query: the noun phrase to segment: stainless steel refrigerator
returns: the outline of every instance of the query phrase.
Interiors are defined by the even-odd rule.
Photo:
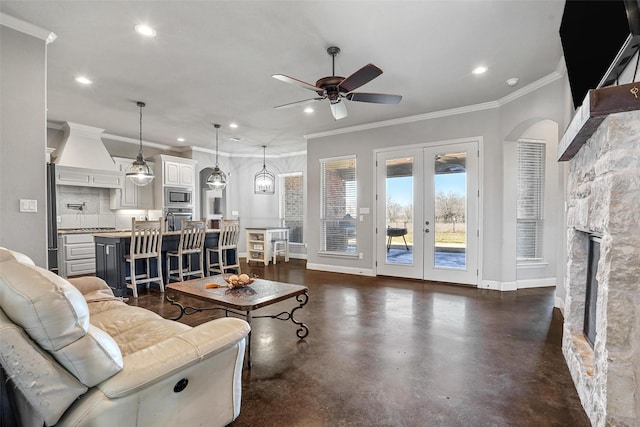
[[[47,234],[48,256],[48,269],[57,274],[59,270],[58,265],[58,247],[57,224],[56,191],[56,177],[55,164],[51,163],[47,163]]]

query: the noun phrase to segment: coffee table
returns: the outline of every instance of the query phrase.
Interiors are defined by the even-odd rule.
[[[213,304],[213,307],[200,307],[184,306],[166,293],[166,298],[171,304],[177,306],[180,310],[180,314],[172,320],[179,320],[183,315],[212,310],[223,310],[227,316],[231,313],[244,317],[251,326],[251,320],[257,318],[271,318],[285,321],[290,320],[299,327],[295,334],[302,340],[310,333],[307,325],[294,319],[294,313],[308,303],[308,288],[304,286],[261,279],[257,279],[250,285],[240,288],[228,288],[223,275],[215,275],[181,282],[177,282],[166,285],[167,290],[171,290],[190,297]],[[300,304],[289,311],[284,311],[274,315],[252,316],[252,311],[286,300],[294,297]],[[251,332],[250,330],[247,345],[247,366],[251,368]],[[216,288],[204,288],[207,283],[215,283],[223,286]]]

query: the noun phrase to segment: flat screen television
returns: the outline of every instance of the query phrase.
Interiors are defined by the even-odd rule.
[[[606,0],[600,1],[566,0],[560,30],[560,35],[574,106],[580,106],[589,90],[616,84],[619,77],[640,47],[640,0]]]

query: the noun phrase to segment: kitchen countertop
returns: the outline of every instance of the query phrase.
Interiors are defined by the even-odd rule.
[[[97,228],[73,228],[69,229],[58,229],[57,232],[59,234],[98,234],[120,232],[130,232],[130,229],[125,229],[105,228],[101,229]]]
[[[91,233],[96,236],[110,238],[117,238],[115,239],[130,237],[131,235],[131,230],[118,230],[118,231]],[[176,231],[171,231],[163,232],[163,236],[169,236],[180,235],[182,231],[178,230]],[[205,233],[219,233],[221,229],[207,229]]]

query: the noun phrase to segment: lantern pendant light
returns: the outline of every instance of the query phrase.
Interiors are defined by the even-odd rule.
[[[275,194],[275,175],[271,172],[267,170],[266,165],[266,147],[267,146],[263,145],[263,169],[254,175],[254,193],[259,194]]]
[[[143,102],[138,101],[137,105],[140,109],[140,131],[139,135],[140,143],[139,152],[135,161],[127,168],[125,177],[138,186],[144,186],[152,182],[154,175],[152,170],[145,161],[143,156],[142,135],[142,109],[146,104]]]
[[[215,166],[212,172],[207,179],[207,184],[211,190],[222,190],[226,187],[227,181],[226,174],[219,168],[218,161],[218,130],[221,126],[218,124],[213,124],[216,130],[216,161]]]

